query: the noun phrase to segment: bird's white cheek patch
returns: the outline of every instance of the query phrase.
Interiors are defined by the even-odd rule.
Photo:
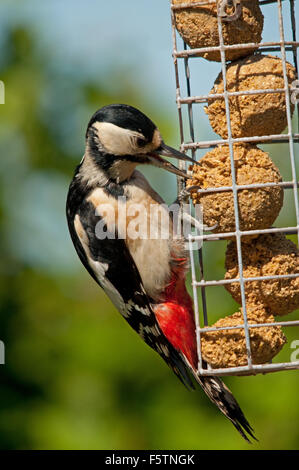
[[[106,122],[95,122],[93,125],[97,132],[100,143],[105,149],[109,154],[118,155],[131,155],[136,153],[136,141],[138,137],[142,137],[142,135],[137,132],[119,127],[114,124]]]

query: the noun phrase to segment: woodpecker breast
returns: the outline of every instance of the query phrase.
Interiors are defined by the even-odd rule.
[[[154,301],[159,299],[171,279],[172,271],[172,266],[176,259],[184,256],[183,240],[173,238],[173,223],[163,199],[156,193],[142,174],[135,170],[131,178],[122,185],[124,197],[116,198],[102,188],[95,188],[90,194],[87,200],[92,203],[95,208],[97,215],[101,216],[103,222],[110,233],[117,231],[117,236],[123,237],[140,274],[147,295]]]

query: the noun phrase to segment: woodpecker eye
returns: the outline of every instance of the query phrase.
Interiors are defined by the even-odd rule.
[[[146,143],[145,139],[141,138],[139,138],[138,137],[137,142],[138,147],[143,147],[145,146],[147,142]]]

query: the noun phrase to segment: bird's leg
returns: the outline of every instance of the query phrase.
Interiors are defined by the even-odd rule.
[[[204,224],[194,217],[189,214],[185,212],[184,212],[182,216],[182,217],[185,221],[189,222],[191,226],[195,228],[199,228],[200,226],[200,230],[204,232],[210,232],[216,229],[218,225],[217,223],[214,225],[210,227],[205,224]]]
[[[178,193],[177,198],[174,203],[175,204],[180,204],[188,203],[189,198],[190,196],[190,192],[188,188],[185,187]]]
[[[219,224],[216,224],[210,227],[204,224],[196,218],[187,212],[181,209],[180,215],[181,219],[186,221],[190,223],[190,225],[194,228],[199,228],[201,232],[202,231],[206,232],[210,232],[216,229],[218,225]],[[186,187],[180,191],[177,197],[177,198],[173,204],[179,204],[182,208],[183,204],[188,204],[190,196],[191,191],[198,188],[198,186],[189,186],[191,187]]]

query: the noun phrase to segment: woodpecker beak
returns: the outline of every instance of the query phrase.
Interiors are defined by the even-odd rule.
[[[175,158],[179,160],[188,161],[194,164],[197,162],[190,157],[179,151],[168,146],[163,142],[162,142],[161,146],[156,150],[148,154],[149,159],[151,164],[157,166],[175,174],[184,178],[188,178],[189,177],[185,171],[179,169],[175,166],[166,160],[160,157],[162,156]]]

